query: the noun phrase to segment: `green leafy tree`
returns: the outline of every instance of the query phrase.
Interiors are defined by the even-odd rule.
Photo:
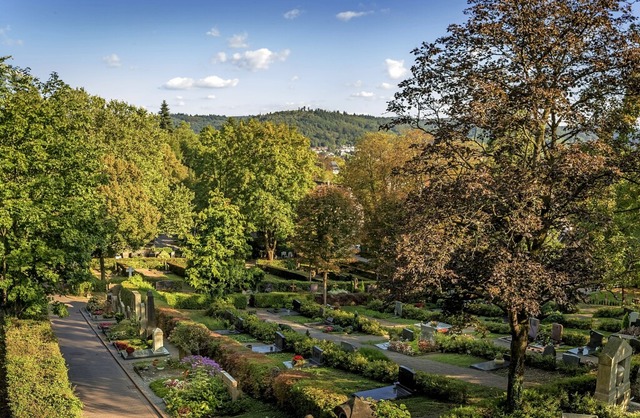
[[[610,196],[610,185],[619,181],[623,172],[636,169],[635,144],[620,133],[634,128],[624,116],[624,97],[637,96],[639,85],[630,76],[640,68],[639,39],[633,24],[636,19],[628,3],[614,0],[471,0],[466,23],[450,26],[446,36],[417,48],[410,78],[404,81],[388,109],[398,115],[397,123],[406,122],[433,135],[433,142],[422,147],[420,156],[406,168],[428,176],[424,189],[411,194],[405,205],[404,228],[397,241],[397,275],[386,285],[396,294],[408,299],[438,293],[459,304],[466,299],[480,298],[500,306],[507,315],[511,333],[511,357],[507,393],[507,407],[510,412],[521,407],[529,316],[537,315],[545,301],[567,302],[576,296],[575,289],[602,279],[601,263],[593,257],[597,252],[597,230],[607,223],[598,202]]]
[[[299,202],[297,213],[296,231],[294,239],[294,245],[298,254],[323,273],[324,293],[323,299],[325,306],[327,301],[328,273],[340,271],[339,263],[353,260],[355,252],[354,247],[359,242],[359,235],[362,224],[362,209],[352,194],[344,188],[333,186],[324,185],[317,187]]]
[[[244,218],[240,212],[238,207],[234,205],[218,191],[212,191],[210,197],[208,207],[197,214],[193,234],[188,236],[184,250],[188,263],[186,271],[188,282],[197,290],[212,295],[220,296],[239,286],[246,275],[244,261],[249,249],[246,239]]]
[[[96,191],[102,180],[99,168],[99,149],[87,145],[94,141],[93,125],[101,100],[90,96],[81,90],[71,89],[54,74],[45,82],[40,82],[26,71],[7,65],[5,59],[0,59],[0,177],[0,277],[0,308],[4,313],[24,317],[35,317],[47,314],[47,295],[62,290],[63,286],[86,280],[92,248],[97,244],[92,224],[100,212],[101,202]]]

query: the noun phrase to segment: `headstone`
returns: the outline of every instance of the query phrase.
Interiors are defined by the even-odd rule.
[[[350,353],[357,351],[357,347],[350,343],[345,341],[341,341],[340,344],[343,351]]]
[[[413,341],[415,338],[414,331],[410,329],[406,328],[404,328],[401,335],[402,339],[408,341]]]
[[[240,391],[238,388],[238,384],[236,380],[226,371],[220,372],[223,381],[232,399],[232,401],[236,401],[240,395]]]
[[[323,351],[320,347],[316,346],[313,346],[312,351],[312,355],[311,360],[314,364],[318,365],[322,365],[324,362],[324,358]]]
[[[253,294],[251,294],[249,298],[249,299],[248,303],[249,307],[255,308],[255,304],[256,300],[255,299],[255,295]]]
[[[121,299],[120,301],[119,299],[119,307],[118,312],[122,313],[123,314],[127,315],[127,312],[124,304]]]
[[[286,258],[287,254],[287,253],[286,251],[282,251],[281,254],[281,258]]]
[[[397,384],[403,388],[411,392],[414,392],[416,388],[415,372],[409,368],[405,366],[399,366],[398,380]]]
[[[126,306],[126,314],[125,314],[127,319],[131,319],[133,318],[132,311],[130,306]]]
[[[112,295],[111,301],[112,307],[112,311],[115,312],[113,313],[118,312],[119,302],[118,296],[114,295]]]
[[[133,297],[133,307],[132,307],[135,313],[135,318],[136,320],[140,320],[142,315],[141,314],[141,308],[142,298],[139,292],[137,291],[132,291]]]
[[[134,271],[136,271],[132,268],[134,267],[129,266],[126,271],[128,273],[128,277],[131,278]]]
[[[288,258],[293,258],[293,254],[292,252],[288,252],[287,255]]]
[[[163,331],[159,328],[155,328],[152,333],[153,338],[152,339],[152,351],[154,352],[163,351]]]
[[[285,348],[286,341],[286,337],[280,332],[278,330],[275,335],[275,346],[278,350],[283,351]]]
[[[237,317],[235,321],[235,328],[236,330],[241,332],[244,331],[244,318],[240,317]]]
[[[555,348],[553,344],[548,344],[550,345],[545,346],[542,352],[542,356],[551,356],[556,357],[556,352]]]
[[[267,293],[273,292],[272,291],[272,284],[270,283],[268,283],[265,287],[264,291]]]
[[[536,318],[531,317],[529,320],[529,331],[528,336],[531,341],[535,341],[537,337],[539,330],[540,324],[540,320]]]
[[[402,302],[397,301],[395,302],[394,315],[397,316],[401,317],[402,315]]]
[[[617,337],[610,337],[608,343],[603,349],[599,357],[598,371],[594,398],[612,405],[616,405],[621,406],[625,411],[630,401],[631,390],[630,379],[631,359],[633,351],[627,341]]]
[[[148,321],[147,314],[146,305],[143,301],[140,305],[140,322],[139,335],[145,339],[147,335],[151,335],[153,331],[153,329],[149,328],[148,327]],[[149,334],[147,331],[149,329],[152,331]]]
[[[373,418],[376,416],[374,412],[371,407],[371,404],[363,399],[363,397],[355,396],[347,402],[337,406],[333,409],[333,413],[339,418]]]
[[[318,291],[318,285],[317,283],[313,283],[311,284],[310,285],[310,292],[314,293]]]
[[[590,332],[590,339],[588,343],[587,342],[587,347],[592,350],[602,347],[603,343],[604,335],[596,331],[592,330]]]
[[[421,332],[420,339],[428,341],[432,343],[435,341],[435,334],[437,331],[437,329],[427,324],[421,324]]]
[[[562,342],[563,334],[563,325],[558,323],[554,323],[552,324],[550,340],[555,344],[559,344]]]
[[[577,355],[569,353],[563,353],[562,355],[562,359],[563,363],[569,366],[580,366],[580,357]]]
[[[301,306],[302,305],[300,301],[296,299],[295,298],[292,302],[294,312],[295,311],[300,312]]]
[[[629,325],[631,326],[635,326],[640,316],[640,313],[635,311],[634,311],[629,314]]]
[[[146,313],[147,319],[147,323],[146,325],[148,330],[152,330],[156,328],[155,304],[154,295],[150,289],[147,293]]]

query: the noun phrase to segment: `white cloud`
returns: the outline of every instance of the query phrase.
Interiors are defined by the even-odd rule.
[[[0,28],[0,43],[4,45],[11,46],[20,46],[24,45],[23,40],[18,39],[14,39],[9,36],[9,32],[11,31],[11,26],[7,26],[3,28]]]
[[[375,97],[374,93],[365,91],[360,91],[362,92],[355,93],[350,96],[352,97],[368,99],[371,99]]]
[[[209,31],[206,32],[207,35],[214,37],[218,37],[220,36],[220,32],[219,31],[216,27],[212,27]]]
[[[354,18],[356,18],[364,16],[373,13],[372,11],[363,12],[345,11],[346,12],[341,12],[336,15],[336,18],[342,21],[347,22]]]
[[[228,43],[229,47],[234,48],[247,48],[248,46],[247,41],[248,35],[247,33],[244,33],[240,34],[235,34],[230,38],[228,39]]]
[[[223,63],[227,61],[227,54],[224,52],[218,52],[214,58],[213,57],[213,62],[216,63]]]
[[[293,9],[288,11],[283,15],[285,19],[293,20],[294,19],[300,16],[301,12],[299,9]]]
[[[201,79],[195,80],[193,78],[185,77],[175,77],[166,82],[162,87],[166,89],[181,90],[185,90],[193,88],[193,87],[209,89],[214,88],[219,88],[234,87],[239,83],[239,79],[223,79],[220,77],[213,75]],[[181,99],[181,97],[177,95],[176,99]]]
[[[164,88],[169,89],[181,90],[188,89],[194,86],[194,78],[179,77],[175,77],[166,82],[163,86]]]
[[[212,100],[216,99],[216,96],[212,94],[211,95],[207,95],[206,98],[210,100]]]
[[[389,77],[393,79],[398,79],[403,77],[408,71],[404,66],[404,60],[400,60],[386,59],[385,63]]]
[[[292,82],[295,82],[299,80],[301,78],[297,75],[294,75],[291,79]]]
[[[117,54],[113,53],[102,58],[102,61],[106,63],[108,67],[112,68],[116,68],[121,66],[122,65],[121,60],[118,56]]]
[[[250,51],[246,51],[242,53],[235,53],[231,58],[232,62],[239,67],[251,70],[251,71],[268,69],[273,62],[280,61],[285,61],[290,54],[290,50],[286,49],[278,53],[271,51],[266,48],[259,48],[261,49]]]
[[[360,86],[361,88],[363,84],[362,80],[358,80],[352,83],[348,83],[347,86],[359,88]]]
[[[394,88],[394,84],[384,82],[380,84],[379,87],[380,88],[387,90]]]

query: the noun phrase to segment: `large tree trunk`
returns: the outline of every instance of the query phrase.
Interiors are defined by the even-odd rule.
[[[325,271],[323,273],[323,288],[324,286],[323,293],[323,307],[326,307],[327,303],[327,297],[328,277],[328,273],[329,272]]]
[[[274,259],[276,247],[277,242],[274,236],[274,234],[272,234],[268,231],[265,231],[264,233],[265,249],[267,254],[267,258],[270,262]]]
[[[517,312],[513,311],[509,313],[509,320],[511,331],[511,340],[510,353],[511,357],[509,366],[507,396],[507,409],[509,413],[520,409],[522,401],[522,395],[524,387],[524,373],[526,350],[528,343],[528,315],[523,312]]]

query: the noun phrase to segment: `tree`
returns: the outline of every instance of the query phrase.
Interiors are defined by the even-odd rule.
[[[208,208],[198,213],[194,228],[195,232],[187,237],[184,250],[188,263],[186,271],[188,281],[197,290],[212,295],[222,295],[240,284],[245,274],[244,259],[248,252],[248,246],[246,242],[244,218],[241,214],[238,207],[234,205],[218,191],[213,191],[210,196]]]
[[[274,125],[270,123],[261,123],[253,119],[247,122],[228,121],[219,132],[209,127],[201,132],[199,145],[192,145],[189,154],[196,156],[187,163],[196,172],[196,206],[201,205],[206,192],[217,189],[239,207],[248,224],[247,232],[258,232],[262,237],[269,260],[273,259],[277,243],[292,235],[296,203],[312,188],[316,157],[309,147],[309,140],[301,135],[294,129],[284,125]]]
[[[86,280],[91,253],[97,239],[93,232],[93,221],[98,216],[101,206],[96,190],[101,181],[98,149],[87,145],[95,140],[92,126],[100,100],[81,90],[72,89],[53,74],[47,82],[41,82],[25,71],[8,65],[0,58],[0,170],[0,276],[0,309],[3,313],[24,317],[36,317],[47,314],[47,296],[77,282]]]
[[[355,253],[354,247],[358,242],[359,234],[362,222],[362,209],[350,192],[341,187],[324,185],[318,187],[301,200],[297,210],[297,219],[295,231],[294,244],[297,253],[303,258],[323,272],[324,293],[323,300],[326,306],[327,298],[328,273],[339,271],[339,263],[352,260]]]
[[[160,109],[159,113],[160,119],[159,125],[161,129],[171,132],[174,130],[174,125],[170,113],[168,105],[165,100],[163,100]]]
[[[614,0],[471,0],[466,24],[449,26],[448,34],[413,51],[416,58],[410,79],[403,81],[388,109],[398,115],[394,123],[406,122],[433,135],[433,142],[422,147],[422,156],[407,166],[408,171],[428,176],[425,188],[411,194],[406,203],[405,227],[397,242],[397,273],[388,286],[406,298],[439,292],[460,303],[466,299],[481,298],[502,308],[508,316],[512,339],[507,402],[510,411],[520,408],[529,317],[539,313],[541,305],[550,299],[563,304],[575,297],[575,289],[597,281],[602,277],[596,254],[596,230],[608,221],[593,202],[610,195],[611,187],[624,173],[637,167],[635,145],[619,133],[633,126],[624,116],[624,97],[637,96],[639,84],[630,76],[639,66],[639,37],[632,24],[636,20],[628,4]]]

